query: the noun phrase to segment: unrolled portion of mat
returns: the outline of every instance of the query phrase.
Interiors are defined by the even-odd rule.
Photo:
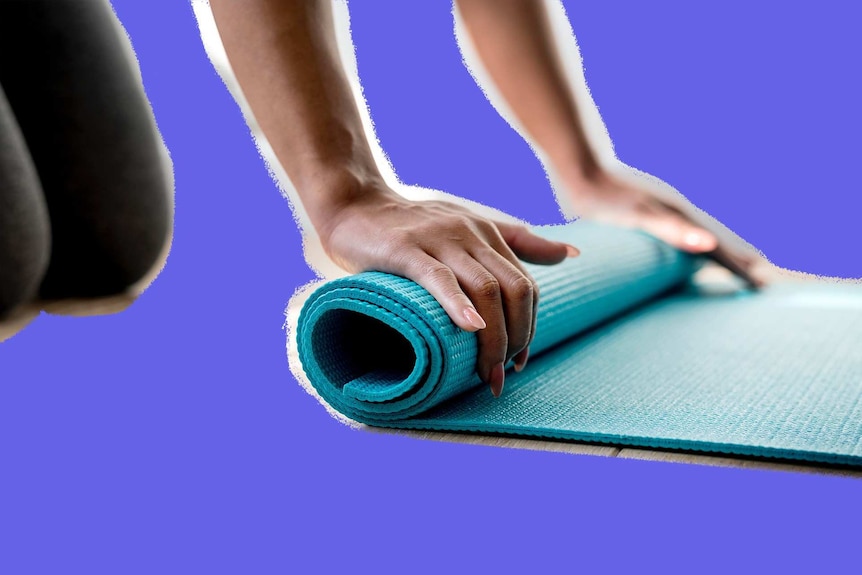
[[[646,235],[594,225],[578,224],[541,230],[542,234],[568,240],[584,250],[582,256],[557,267],[531,268],[543,292],[534,354],[521,374],[509,370],[503,396],[496,400],[473,373],[476,350],[475,337],[456,328],[425,290],[405,280],[382,274],[364,274],[325,285],[305,304],[298,328],[300,358],[309,379],[326,402],[349,418],[374,425],[405,428],[511,434],[646,447],[679,449],[862,466],[862,287],[821,284],[777,285],[755,294],[705,295],[694,288],[668,291],[691,275],[696,263]]]
[[[515,434],[653,448],[667,448],[862,466],[862,291],[858,286],[816,285],[771,287],[761,293],[703,297],[694,293],[675,294],[650,304],[532,360],[521,374],[508,372],[504,394],[497,400],[480,390],[468,393],[408,422],[411,428]]]

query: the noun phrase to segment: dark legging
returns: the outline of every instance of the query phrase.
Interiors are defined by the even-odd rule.
[[[146,275],[157,262],[169,239],[173,215],[173,187],[170,163],[155,124],[130,44],[107,0],[0,0],[0,315],[35,299],[91,298],[120,294]]]

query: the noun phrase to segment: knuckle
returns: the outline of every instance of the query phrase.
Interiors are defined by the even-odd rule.
[[[497,233],[497,228],[495,224],[491,221],[487,219],[483,218],[478,218],[475,224],[484,234],[493,235]]]
[[[456,223],[458,227],[465,229],[471,229],[475,226],[473,218],[465,214],[466,215],[460,215],[456,217]]]
[[[427,264],[423,266],[422,273],[431,280],[439,285],[454,283],[454,275],[450,268],[443,264],[438,262],[438,263]]]
[[[501,288],[498,280],[493,276],[489,274],[481,274],[472,281],[472,289],[478,296],[484,299],[494,299],[499,297]]]
[[[525,226],[521,224],[516,224],[511,227],[511,236],[514,241],[524,238],[527,236],[532,235],[532,232]]]
[[[460,287],[453,271],[444,264],[439,263],[437,264],[431,264],[426,267],[424,272],[431,283],[435,285],[440,295],[448,300],[460,300],[467,299]]]
[[[510,279],[507,286],[510,296],[520,301],[532,299],[534,292],[534,284],[530,279],[524,276],[518,276]]]
[[[459,214],[450,218],[446,227],[450,239],[456,239],[459,241],[463,241],[475,235],[475,233],[472,220],[468,216]]]

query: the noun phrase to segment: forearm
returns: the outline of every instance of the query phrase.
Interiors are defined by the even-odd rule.
[[[353,200],[353,196],[379,186],[366,184],[379,182],[380,178],[347,77],[338,54],[330,0],[211,0],[211,7],[232,68],[259,124],[280,162],[291,179],[312,222],[317,229],[342,205]]]
[[[600,169],[600,164],[588,141],[578,111],[577,103],[567,80],[554,43],[543,0],[455,0],[465,26],[481,60],[499,91],[531,139],[540,147],[557,169],[568,172],[563,176],[588,178]]]

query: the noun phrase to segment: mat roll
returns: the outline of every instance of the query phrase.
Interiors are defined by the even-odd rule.
[[[461,330],[449,318],[441,306],[426,290],[408,279],[371,271],[323,284],[307,301],[298,320],[299,354],[308,379],[320,395],[333,409],[363,424],[384,425],[407,420],[484,383],[476,376],[477,335]],[[573,243],[581,249],[581,256],[554,266],[525,265],[541,288],[537,327],[530,354],[533,358],[561,343],[686,281],[696,268],[696,261],[645,233],[580,222],[563,226],[536,228],[538,234],[551,239]]]
[[[381,273],[362,274],[324,284],[303,306],[296,332],[300,358],[308,379],[324,401],[341,414],[362,423],[387,427],[510,435],[797,460],[862,467],[862,286],[819,282],[775,284],[759,292],[708,290],[689,281],[699,263],[646,234],[578,222],[568,226],[536,230],[543,236],[572,242],[583,254],[558,266],[530,266],[542,294],[530,361],[523,373],[508,372],[502,397],[495,399],[475,374],[476,335],[457,329],[434,299],[414,282]]]

